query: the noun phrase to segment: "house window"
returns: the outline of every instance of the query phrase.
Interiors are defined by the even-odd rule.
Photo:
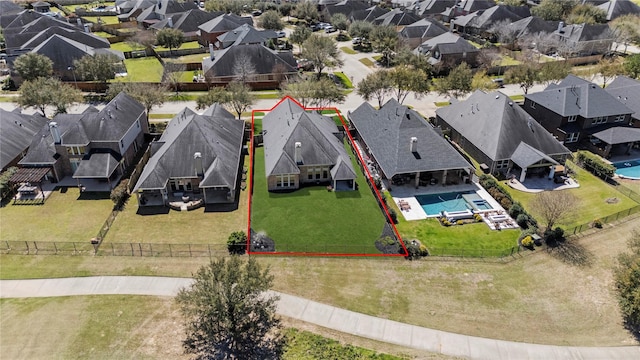
[[[85,151],[85,147],[83,146],[68,146],[67,149],[68,155],[75,156],[80,155],[84,155]]]
[[[573,115],[568,117],[568,122],[575,122],[577,118],[577,115]]]
[[[579,133],[568,133],[565,139],[565,143],[573,143],[578,141]]]
[[[290,174],[286,174],[282,175],[276,175],[276,187],[280,188],[287,187],[291,187],[295,185],[294,182],[294,175]]]
[[[618,115],[615,119],[614,121],[617,122],[622,122],[624,121],[626,116],[624,114],[622,115]]]
[[[597,125],[602,124],[607,122],[607,117],[603,116],[599,117],[593,118],[592,123],[592,125]]]
[[[500,160],[496,161],[496,168],[500,169],[505,168],[507,168],[509,165],[509,160],[507,159],[505,160]]]
[[[72,172],[76,173],[75,172],[79,166],[81,161],[80,159],[71,159],[70,161]]]

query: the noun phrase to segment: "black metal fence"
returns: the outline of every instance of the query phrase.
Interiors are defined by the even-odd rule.
[[[640,213],[640,205],[624,210],[618,212],[599,219],[601,224],[608,224],[625,218],[637,213]],[[597,229],[593,221],[588,223],[582,224],[570,229],[565,230],[565,234],[572,235],[578,235],[588,230],[593,230]]]
[[[228,254],[227,246],[220,244],[170,244],[148,243],[116,243],[106,242],[101,245],[96,254],[100,256],[118,256],[141,257],[210,257]]]
[[[89,242],[70,242],[48,241],[2,241],[0,244],[0,252],[6,254],[42,255],[91,255],[95,254],[95,246]]]

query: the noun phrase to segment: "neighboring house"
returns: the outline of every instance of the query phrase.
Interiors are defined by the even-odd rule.
[[[156,31],[168,28],[176,29],[182,31],[186,39],[196,39],[198,35],[199,26],[219,16],[218,13],[208,12],[196,8],[188,10],[187,11],[168,15],[163,19],[149,26],[149,29]]]
[[[291,52],[278,52],[259,44],[249,45],[238,45],[219,50],[211,50],[214,45],[210,44],[210,56],[204,59],[202,63],[203,73],[207,82],[217,86],[222,86],[244,75],[249,75],[248,84],[255,89],[274,89],[278,87],[281,81],[298,76],[296,61]]]
[[[27,33],[14,36],[11,41],[12,48],[7,48],[7,52],[9,55],[26,53],[49,39],[55,35],[69,39],[95,49],[110,49],[110,44],[106,39],[87,32],[57,26],[53,26],[41,31],[38,33]]]
[[[437,130],[415,111],[401,104],[396,99],[391,99],[378,110],[366,102],[352,112],[348,113],[348,117],[352,126],[354,139],[359,143],[366,156],[374,160],[374,164],[366,164],[375,167],[382,176],[393,183],[398,183],[401,178],[412,178],[411,184],[417,187],[438,182],[442,184],[464,182],[469,179],[473,166],[462,157]]]
[[[18,108],[13,111],[7,111],[0,108],[0,170],[4,171],[7,167],[15,166],[25,156],[35,134],[47,123],[48,119],[38,114],[29,115],[20,113],[22,109]]]
[[[344,0],[337,3],[324,6],[320,13],[321,19],[325,21],[330,22],[332,17],[336,14],[344,14],[348,19],[350,15],[355,12],[364,10],[370,6],[365,2],[357,0]]]
[[[435,37],[448,32],[447,28],[436,20],[431,19],[422,19],[414,23],[406,26],[399,32],[399,37],[402,42],[408,45],[410,49],[414,49],[424,42]]]
[[[486,37],[493,25],[500,24],[504,22],[514,22],[520,20],[524,17],[530,16],[530,14],[527,7],[516,7],[501,5],[497,5],[485,10],[478,11],[468,15],[453,20],[454,28],[461,33],[468,33],[481,35]],[[459,19],[465,19],[464,24],[459,23]]]
[[[417,15],[421,17],[441,17],[440,14],[448,8],[454,7],[458,2],[458,0],[425,0],[421,1],[418,1],[411,5],[407,7],[407,10],[412,12]]]
[[[132,191],[136,194],[139,206],[151,206],[166,205],[175,197],[189,196],[191,201],[198,201],[203,204],[230,203],[237,201],[241,157],[244,141],[244,124],[218,104],[214,104],[201,115],[187,108],[178,113],[168,124],[160,139],[151,143],[148,151],[150,157]]]
[[[626,76],[619,76],[605,88],[606,91],[634,112],[631,116],[632,120],[632,125],[635,127],[640,127],[640,81]]]
[[[7,1],[3,0],[4,1],[0,1],[0,26],[4,26],[5,25],[1,19],[5,17],[6,17],[20,13],[20,12],[24,11],[24,8],[17,4],[11,1]]]
[[[58,19],[37,13],[31,10],[25,10],[19,13],[5,16],[2,16],[2,27],[8,52],[14,49],[18,49],[29,40],[44,31],[54,28],[63,28],[72,31],[84,31],[83,25],[74,24]]]
[[[124,22],[128,21],[133,20],[143,12],[146,9],[155,5],[160,1],[158,0],[119,0],[115,1],[115,7],[119,10],[120,14],[117,16],[120,22]]]
[[[635,112],[599,86],[590,82],[572,75],[570,75],[558,84],[551,84],[544,91],[526,94],[523,108],[546,129],[554,135],[559,141],[578,149],[588,149],[606,157],[610,156],[613,144],[609,143],[603,144],[597,133],[613,127],[628,127],[631,120],[631,114]]]
[[[256,30],[254,27],[247,24],[244,24],[219,36],[215,44],[217,49],[223,49],[231,46],[255,44],[266,45],[268,41],[277,39],[277,34],[271,30]]]
[[[479,50],[462,37],[452,33],[445,33],[424,42],[414,50],[414,53],[425,55],[431,65],[440,65],[449,68],[454,67],[460,63],[465,62],[471,66],[476,66]]]
[[[448,22],[453,19],[459,16],[467,15],[480,10],[484,10],[492,7],[496,5],[496,2],[493,0],[460,0],[457,5],[446,8],[441,14],[443,21]]]
[[[33,138],[26,156],[19,162],[20,172],[27,175],[31,173],[36,174],[53,182],[58,182],[67,177],[73,178],[88,191],[109,191],[116,186],[125,168],[132,165],[135,156],[144,144],[144,135],[148,130],[145,107],[122,91],[100,111],[91,107],[81,114],[59,114],[50,122],[41,128]]]
[[[552,33],[558,29],[559,21],[547,21],[539,17],[535,16],[529,16],[517,21],[510,23],[509,25],[516,33],[516,38],[520,38],[527,35],[531,35],[539,33],[543,33],[547,34]]]
[[[374,25],[385,26],[393,26],[398,27],[408,25],[420,20],[419,16],[409,12],[406,12],[398,8],[396,8],[374,19],[373,22]]]
[[[563,47],[558,51],[564,53],[560,55],[571,57],[576,56],[586,56],[598,54],[605,54],[610,52],[614,39],[612,32],[607,24],[580,24],[566,25],[560,21],[558,29],[552,34],[563,43]]]
[[[320,114],[316,112],[308,112],[298,103],[288,97],[263,117],[262,121],[265,161],[265,168],[268,190],[272,191],[285,190],[295,190],[306,184],[330,184],[334,190],[356,190],[356,173],[350,158],[344,147],[344,134],[336,125],[332,118]]]
[[[173,14],[185,12],[194,9],[198,9],[198,6],[192,1],[188,1],[180,2],[176,0],[159,0],[157,4],[151,6],[143,10],[136,18],[137,22],[141,24],[146,28],[160,21],[165,19]]]
[[[553,177],[553,173],[549,174],[552,165],[561,164],[571,155],[571,151],[559,142],[526,112],[506,95],[500,92],[485,93],[477,89],[467,100],[436,109],[436,125],[441,127],[444,133],[449,132],[450,139],[461,147],[485,169],[491,173],[519,174],[520,181],[524,182],[527,175],[549,176]]]
[[[349,20],[352,22],[357,21],[361,21],[374,22],[376,18],[378,18],[390,11],[389,10],[382,8],[378,6],[373,6],[363,10],[359,10],[352,12],[349,16]]]
[[[607,15],[606,20],[609,21],[616,19],[618,17],[629,14],[634,15],[632,14],[639,15],[640,13],[640,7],[632,1],[628,0],[611,0],[597,6],[599,8],[606,11]]]
[[[253,26],[253,21],[251,17],[241,17],[234,14],[224,14],[216,17],[209,21],[198,26],[198,40],[200,44],[207,46],[210,44],[214,44],[218,41],[217,38],[227,32],[238,28],[244,24],[251,26]]]

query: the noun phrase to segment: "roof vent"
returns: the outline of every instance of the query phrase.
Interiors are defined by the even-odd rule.
[[[113,118],[113,117],[112,113],[110,109],[108,109],[107,112],[107,114],[109,118]]]
[[[301,142],[295,142],[294,147],[294,160],[296,163],[297,164],[301,164],[303,163],[302,159],[301,150],[301,146],[302,146]]]
[[[501,97],[498,95],[497,94],[495,98],[498,99]]]
[[[415,153],[417,152],[417,137],[411,137],[410,140],[410,152]]]
[[[512,107],[513,105],[513,101],[512,103],[511,101],[507,104]]]

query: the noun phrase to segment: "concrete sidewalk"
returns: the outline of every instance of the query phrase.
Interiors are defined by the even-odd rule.
[[[350,334],[420,350],[473,359],[640,359],[640,346],[619,347],[571,347],[531,344],[489,339],[451,333],[392,321],[338,308],[290,295],[272,292],[280,297],[277,312],[281,315]],[[180,288],[187,286],[193,281],[188,278],[122,276],[100,276],[92,277],[21,280],[0,280],[0,298],[52,297],[61,296],[124,294],[131,295],[175,296]]]

